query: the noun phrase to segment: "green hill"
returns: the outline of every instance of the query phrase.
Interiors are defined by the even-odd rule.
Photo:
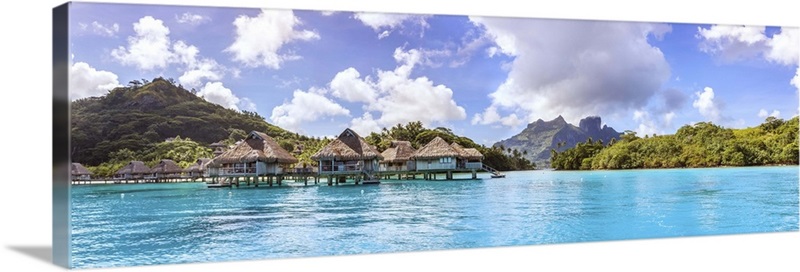
[[[192,93],[162,78],[157,78],[143,85],[135,84],[110,90],[105,96],[80,99],[71,103],[71,160],[89,165],[97,165],[108,160],[111,153],[123,149],[138,151],[144,150],[168,138],[179,136],[193,140],[203,146],[207,146],[211,143],[227,139],[233,134],[239,135],[254,130],[261,131],[280,139],[298,139],[299,135],[287,131],[266,122],[263,117],[251,112],[239,112],[208,102]]]

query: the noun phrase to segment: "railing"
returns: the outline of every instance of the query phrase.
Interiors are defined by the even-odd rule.
[[[409,163],[405,165],[394,165],[390,166],[382,165],[379,167],[379,171],[383,172],[388,171],[413,171],[415,170],[415,166],[413,163]]]
[[[114,174],[113,179],[118,180],[130,180],[141,179],[145,179],[150,177],[149,175],[137,174],[136,175],[130,174],[124,174],[122,175],[115,175]]]
[[[241,175],[254,174],[257,172],[256,167],[228,167],[226,168],[219,168],[219,170],[218,174],[221,175]]]
[[[358,172],[362,170],[362,167],[361,167],[357,165],[323,165],[321,171],[324,172]]]
[[[163,174],[159,173],[160,174],[154,174],[147,177],[152,178],[180,178],[182,177],[181,173],[167,173]]]
[[[315,168],[292,168],[286,170],[285,173],[290,174],[308,174],[313,173],[315,172]]]
[[[459,165],[455,164],[433,164],[429,165],[424,163],[421,164],[418,165],[421,166],[416,169],[417,170],[454,170],[459,168]]]
[[[502,173],[497,170],[491,167],[484,164],[483,166],[482,164],[482,169],[495,175],[499,175]]]

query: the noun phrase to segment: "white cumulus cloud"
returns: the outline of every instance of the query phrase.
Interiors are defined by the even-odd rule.
[[[215,81],[221,80],[225,73],[225,68],[214,60],[209,58],[203,58],[199,57],[199,49],[193,45],[189,45],[182,41],[178,41],[173,44],[173,61],[184,65],[184,73],[177,79],[185,88],[196,88],[202,86],[204,82]]]
[[[121,86],[119,83],[117,75],[109,71],[97,70],[84,62],[77,62],[70,67],[69,76],[69,89],[70,99],[73,100],[82,98],[102,95],[113,88]]]
[[[237,96],[229,89],[225,87],[222,82],[207,82],[200,90],[197,94],[197,96],[203,97],[206,101],[217,104],[226,108],[239,111],[241,109],[252,111],[255,111],[256,107],[254,103],[249,98],[241,98]]]
[[[772,113],[770,113],[765,109],[761,109],[758,114],[758,115],[760,118],[773,117],[779,118],[780,116],[780,111],[776,110],[773,110]]]
[[[373,117],[371,113],[366,112],[360,117],[354,118],[351,123],[350,128],[360,135],[364,136],[368,135],[372,132],[376,132],[380,131],[382,127],[378,123]]]
[[[701,51],[720,56],[722,59],[730,61],[756,56],[766,49],[766,42],[768,38],[764,35],[765,27],[742,26],[722,25],[715,25],[707,29],[699,26],[697,36],[703,40],[700,46]]]
[[[701,39],[700,48],[703,51],[710,54],[719,56],[725,60],[730,61],[756,57],[762,57],[769,61],[788,66],[797,65],[800,60],[800,29],[796,28],[781,28],[781,31],[769,37],[765,34],[766,28],[762,27],[746,26],[715,25],[708,28],[698,27],[698,32],[697,37]]]
[[[312,89],[308,91],[295,90],[291,101],[285,102],[283,104],[273,108],[271,118],[273,123],[286,129],[297,132],[301,129],[301,125],[305,122],[313,121],[323,117],[340,115],[349,116],[351,112],[340,105],[324,96],[319,92]]]
[[[343,99],[349,102],[355,102],[374,103],[377,96],[377,91],[368,83],[369,79],[365,81],[360,79],[360,74],[356,69],[351,67],[336,74],[332,81],[330,83],[330,87],[333,96]]]
[[[782,28],[780,33],[774,35],[767,43],[770,49],[766,56],[768,60],[787,66],[796,65],[794,66],[800,65],[800,28]]]
[[[403,124],[413,121],[421,121],[425,126],[452,120],[461,120],[466,118],[465,110],[455,102],[452,89],[444,85],[434,83],[426,77],[412,77],[411,72],[415,66],[425,61],[422,51],[414,49],[406,51],[398,47],[392,55],[399,65],[392,71],[378,71],[376,79],[370,77],[360,78],[357,69],[349,68],[339,73],[330,84],[334,96],[350,101],[358,101],[364,103],[364,108],[369,114],[353,119],[351,124],[360,128],[366,132],[376,131],[380,128]],[[349,87],[348,91],[341,90]]]
[[[251,112],[255,112],[257,111],[257,107],[255,103],[250,99],[246,97],[242,97],[240,100],[239,105],[240,106],[242,110],[250,111]]]
[[[722,120],[721,107],[718,101],[715,101],[715,94],[713,89],[709,87],[705,87],[702,92],[696,92],[695,95],[696,99],[693,101],[692,106],[697,109],[700,113],[702,115],[712,122],[718,122]]]
[[[235,40],[225,51],[233,54],[233,59],[250,67],[258,67],[262,66],[278,70],[284,61],[299,59],[301,57],[288,52],[280,52],[285,45],[294,41],[309,41],[321,38],[316,32],[309,30],[299,30],[295,29],[301,25],[301,21],[295,16],[291,10],[268,10],[264,9],[258,16],[254,17],[243,15],[236,18],[233,24],[236,28]]]
[[[402,28],[404,22],[411,22],[420,26],[423,30],[429,26],[426,21],[427,16],[421,15],[401,14],[383,13],[362,12],[354,14],[353,18],[361,21],[366,26],[370,27],[376,32],[380,33],[377,38],[382,39],[387,37],[396,29]],[[424,36],[424,31],[419,34]]]
[[[111,51],[111,55],[125,65],[132,65],[144,70],[151,70],[157,68],[164,68],[168,66],[174,54],[170,50],[170,46],[171,42],[168,36],[170,32],[161,20],[146,15],[133,25],[136,35],[128,38],[128,47],[119,47]]]
[[[658,126],[655,121],[651,117],[649,112],[641,110],[634,110],[633,115],[633,120],[640,123],[639,124],[636,129],[637,134],[643,137],[646,135],[648,135],[659,133]]]
[[[719,56],[726,60],[736,60],[761,57],[766,60],[780,65],[797,67],[798,71],[794,77],[788,81],[800,92],[800,28],[781,28],[779,32],[768,38],[765,33],[766,27],[736,26],[726,26],[714,25],[707,29],[699,27],[697,37],[701,39],[700,45],[702,50],[713,55]]]
[[[479,124],[484,125],[488,125],[498,123],[504,126],[513,127],[519,126],[524,123],[524,120],[520,119],[517,115],[513,113],[507,116],[501,116],[498,112],[496,106],[490,106],[485,109],[483,113],[479,113],[474,115],[471,121],[473,125]]]
[[[492,103],[486,111],[503,109],[507,113],[523,116],[522,121],[529,122],[538,119],[551,119],[559,115],[573,123],[588,115],[624,114],[645,107],[652,98],[658,96],[663,85],[670,77],[670,68],[661,50],[647,42],[650,37],[660,38],[672,29],[667,25],[658,24],[564,20],[538,20],[507,18],[470,17],[471,22],[485,31],[486,37],[494,44],[488,55],[504,54],[515,57],[508,67],[508,77],[490,96]],[[474,122],[483,124],[500,123],[504,120],[485,113],[473,117]]]
[[[362,115],[351,119],[350,127],[364,135],[378,131],[382,128],[415,121],[419,121],[427,126],[453,120],[461,120],[466,118],[465,110],[454,101],[453,90],[444,85],[434,83],[426,77],[411,77],[414,66],[429,63],[425,52],[417,49],[406,50],[397,47],[392,57],[399,63],[396,69],[387,71],[378,70],[376,76],[362,76],[357,69],[351,67],[337,73],[329,83],[326,90],[313,88],[308,91],[295,91],[292,100],[274,108],[271,119],[274,123],[295,131],[300,128],[303,122],[313,121],[325,116],[350,115],[349,111],[332,100],[334,98],[361,105],[364,111]],[[510,117],[507,122],[519,122]]]
[[[111,56],[122,64],[136,67],[143,70],[151,70],[159,68],[166,68],[174,64],[178,65],[183,73],[177,80],[186,88],[199,88],[208,82],[222,80],[228,69],[211,58],[201,57],[199,48],[180,40],[172,42],[169,36],[170,31],[161,20],[146,15],[134,24],[135,35],[128,38],[128,47],[121,46],[111,51]]]

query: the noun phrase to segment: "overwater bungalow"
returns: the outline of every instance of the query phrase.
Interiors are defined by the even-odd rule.
[[[477,149],[473,148],[465,148],[458,144],[454,142],[450,146],[461,154],[456,158],[456,169],[483,169],[482,160],[484,157]]]
[[[183,170],[177,163],[172,160],[166,159],[162,159],[158,164],[151,169],[151,178],[158,182],[166,180],[177,179],[181,177]]]
[[[117,171],[113,179],[120,180],[144,180],[146,176],[151,175],[151,169],[145,165],[143,161],[131,161],[131,162]]]
[[[74,181],[87,181],[91,180],[91,175],[93,175],[94,174],[81,164],[79,163],[72,163],[71,166],[71,179]]]
[[[232,148],[225,151],[221,154],[210,161],[207,165],[210,176],[233,177],[245,177],[275,175],[280,175],[284,173],[286,169],[290,169],[291,165],[297,163],[297,159],[279,145],[273,138],[262,132],[251,131],[245,139],[239,142]]]
[[[440,137],[436,137],[418,150],[413,156],[415,163],[417,172],[423,172],[426,179],[436,179],[436,175],[444,172],[446,179],[453,179],[453,173],[464,172],[472,172],[472,179],[477,179],[477,172],[483,168],[482,161],[483,156],[477,149],[471,148],[465,148],[455,143],[450,145]]]
[[[379,164],[380,164],[379,171],[383,172],[406,171],[412,171],[416,169],[415,164],[412,157],[416,151],[409,141],[392,141],[390,147],[381,153],[382,159]]]
[[[355,132],[349,128],[346,129],[335,139],[311,156],[312,160],[318,161],[318,173],[322,174],[341,175],[355,175],[364,174],[368,179],[379,168],[378,164],[379,160],[383,158],[379,152]]]
[[[207,166],[211,159],[207,158],[199,158],[195,163],[188,166],[188,167],[182,170],[185,176],[192,179],[208,177]]]
[[[416,151],[413,157],[415,161],[415,166],[417,170],[452,170],[457,168],[457,160],[461,154],[458,150],[455,149],[443,139],[438,136]]]

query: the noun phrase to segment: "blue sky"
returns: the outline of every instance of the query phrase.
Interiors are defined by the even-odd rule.
[[[668,134],[685,124],[709,120],[727,127],[755,126],[770,115],[788,119],[798,113],[800,31],[796,28],[500,18],[496,17],[445,16],[221,8],[81,3],[73,3],[70,20],[71,90],[72,99],[101,95],[114,86],[125,85],[133,79],[172,78],[211,102],[233,109],[256,111],[269,122],[300,133],[316,136],[331,136],[350,126],[362,135],[396,124],[419,120],[429,127],[444,126],[486,145],[512,136],[537,119],[550,120],[561,115],[574,124],[584,116],[597,115],[616,130],[633,130],[643,134]]]

